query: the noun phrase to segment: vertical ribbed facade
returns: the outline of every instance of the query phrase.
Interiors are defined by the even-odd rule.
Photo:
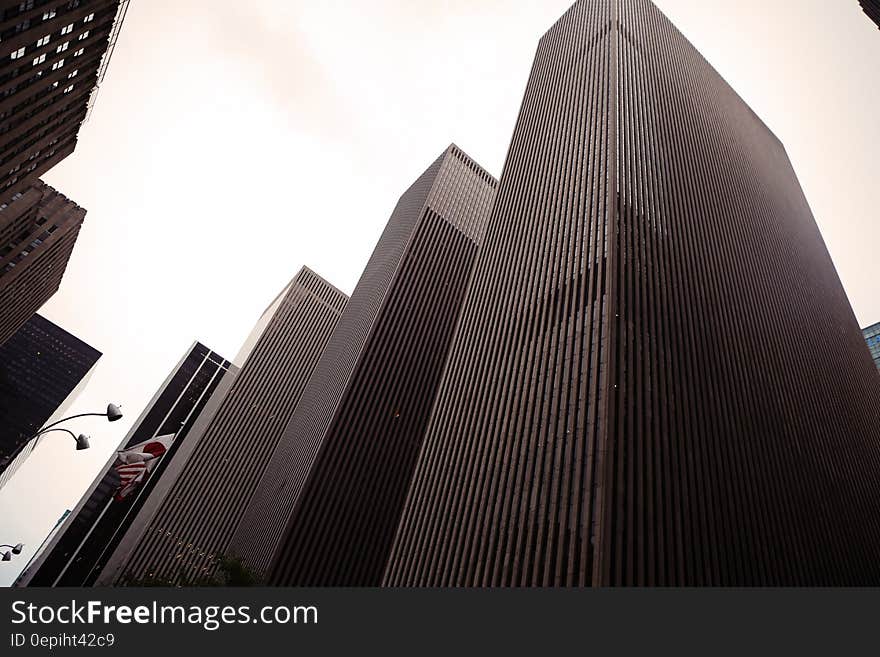
[[[836,272],[781,143],[649,0],[584,0],[574,5],[541,39],[486,234],[385,575],[384,584],[476,586],[865,584],[880,582],[880,405],[880,385]]]
[[[454,144],[403,194],[357,286],[340,324],[315,372],[230,549],[262,572],[267,569],[270,584],[350,585],[379,585],[469,278],[495,195],[496,181]]]
[[[146,505],[96,582],[100,584],[146,579],[191,581],[211,575],[220,556],[226,552],[231,537],[274,450],[316,364],[345,307],[348,298],[305,266],[270,306],[258,325],[259,335],[228,392],[187,455],[163,489],[157,490],[150,504]]]
[[[14,201],[11,206],[0,211],[0,315],[0,345],[10,338],[58,289],[86,213],[84,209],[49,186],[37,181]]]
[[[143,443],[159,436],[175,435],[167,452],[133,492],[121,500],[113,497],[120,484],[120,478],[114,467],[117,456],[114,452],[75,508],[45,547],[42,553],[37,555],[18,582],[18,586],[83,586],[91,583],[144,504],[192,436],[192,428],[231,365],[223,357],[198,342],[190,347],[163,383],[119,446],[119,451]]]

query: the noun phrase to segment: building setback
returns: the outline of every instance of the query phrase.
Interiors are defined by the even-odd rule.
[[[495,193],[496,181],[458,148],[452,144],[401,197],[335,331],[229,548],[261,573],[276,556],[268,573],[268,583],[286,585],[379,585],[443,365]]]
[[[301,395],[311,373],[346,304],[348,297],[305,266],[266,310],[236,361],[243,364],[237,378],[188,454],[175,465],[174,476],[157,489],[97,579],[97,584],[123,584],[146,579],[173,582],[197,581],[211,576],[233,533]]]
[[[63,524],[18,580],[17,586],[84,586],[92,584],[109,555],[131,525],[139,510],[151,495],[156,485],[169,475],[170,466],[186,448],[198,426],[200,415],[215,393],[222,393],[224,378],[233,366],[218,354],[196,341],[163,383],[119,446],[119,451],[170,433],[176,435],[168,450],[140,486],[121,499],[115,499],[114,494],[120,486],[120,478],[114,467],[116,460],[115,452]]]
[[[32,186],[7,209],[0,211],[0,309],[0,346],[10,338],[58,289],[86,213],[85,210],[49,186],[38,181]]]
[[[24,193],[38,178],[74,150],[80,126],[86,117],[92,92],[100,82],[109,59],[105,54],[115,41],[124,13],[115,21],[120,5],[127,6],[128,0],[41,0],[11,1],[0,1],[0,203],[9,203],[17,193]]]
[[[880,0],[859,0],[861,6],[866,15],[880,28]]]
[[[39,439],[27,441],[43,426],[61,418],[87,381],[101,355],[96,349],[39,315],[34,315],[0,347],[0,490],[37,445]]]
[[[574,5],[540,41],[493,210],[384,579],[386,585],[455,586],[879,584],[880,580],[880,383],[827,250],[782,144],[649,0],[584,0]]]
[[[863,333],[876,367],[880,370],[880,322],[863,329]]]

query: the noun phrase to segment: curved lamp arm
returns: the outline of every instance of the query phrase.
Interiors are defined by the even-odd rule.
[[[77,436],[69,430],[65,429],[55,428],[58,424],[73,419],[90,416],[106,417],[111,422],[117,421],[123,417],[120,407],[110,402],[105,413],[83,413],[64,418],[43,427],[34,434],[22,442],[14,449],[12,453],[4,457],[0,458],[0,468],[4,467],[15,459],[34,439],[43,434],[52,431],[65,431],[75,438],[77,450],[89,449],[89,437],[83,433]]]
[[[123,416],[120,409],[116,404],[108,404],[106,413],[84,413],[71,416],[61,419],[40,429],[32,438],[36,437],[58,425],[69,420],[90,416],[107,417],[110,422],[113,422],[122,418]]]
[[[49,428],[43,430],[33,437],[37,437],[46,433],[58,431],[65,432],[69,434],[73,437],[76,444],[76,449],[81,450],[88,449],[90,445],[88,436],[82,433],[78,436],[68,429],[64,428]]]

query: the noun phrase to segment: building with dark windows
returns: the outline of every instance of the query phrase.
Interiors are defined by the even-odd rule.
[[[880,323],[877,323],[862,330],[866,341],[875,364],[880,371]]]
[[[164,481],[151,497],[97,579],[97,584],[128,584],[147,580],[167,582],[198,581],[212,576],[247,505],[318,360],[345,307],[348,298],[308,268],[303,268],[266,310],[235,361],[242,364],[240,373],[187,453],[173,464],[173,476]]]
[[[880,28],[880,0],[859,0],[861,6],[866,15]]]
[[[462,151],[451,145],[401,197],[297,408],[229,548],[258,572],[267,572],[270,584],[321,585],[375,585],[379,584],[476,254],[482,241],[497,182]]]
[[[75,149],[79,128],[86,117],[93,91],[99,84],[110,58],[104,54],[111,51],[129,0],[41,0],[11,1],[0,1],[0,203],[10,204],[16,193],[24,193],[38,178]]]
[[[880,579],[880,383],[856,321],[782,143],[649,0],[582,0],[571,7],[540,41],[494,205],[384,578],[385,585],[454,586],[669,585],[878,585]]]
[[[39,439],[30,439],[40,428],[62,417],[87,382],[102,353],[38,314],[32,316],[0,348],[0,490],[37,446]]]
[[[0,309],[0,346],[10,338],[58,289],[87,211],[50,187],[38,181],[24,192],[10,207],[0,211]]]
[[[75,508],[18,580],[18,586],[79,586],[90,585],[159,482],[169,476],[169,468],[186,448],[203,414],[213,412],[210,402],[228,386],[237,369],[221,356],[199,343],[195,343],[168,376],[132,427],[128,434]],[[123,459],[120,454],[155,454],[153,462],[141,472],[120,468]],[[142,461],[124,458],[129,466],[140,465]],[[161,445],[161,451],[152,450],[151,445]]]

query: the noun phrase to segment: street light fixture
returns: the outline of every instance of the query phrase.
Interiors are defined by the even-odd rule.
[[[90,445],[88,436],[84,434],[77,436],[70,430],[62,428],[55,428],[62,423],[74,419],[90,416],[106,417],[111,422],[115,422],[123,417],[120,407],[110,402],[105,413],[84,413],[71,416],[59,420],[42,428],[26,440],[21,442],[14,451],[0,462],[0,469],[13,461],[30,442],[45,433],[53,431],[64,431],[70,434],[74,438],[76,446],[76,450],[83,450],[88,449]]]
[[[67,428],[57,428],[47,429],[39,433],[38,436],[46,433],[58,431],[65,432],[71,435],[74,439],[77,451],[88,449],[90,446],[90,439],[88,435],[84,434],[79,434],[79,437]]]
[[[71,416],[64,418],[44,427],[31,437],[29,440],[38,436],[61,423],[78,418],[90,416],[107,417],[110,422],[117,421],[123,417],[120,407],[111,403],[107,407],[107,411],[103,413],[84,413]]]
[[[14,546],[9,544],[0,545],[0,548],[11,548],[11,551],[8,550],[2,553],[2,557],[0,557],[0,560],[5,561],[10,561],[13,554],[17,555],[20,554],[23,548],[23,544],[19,543]]]

